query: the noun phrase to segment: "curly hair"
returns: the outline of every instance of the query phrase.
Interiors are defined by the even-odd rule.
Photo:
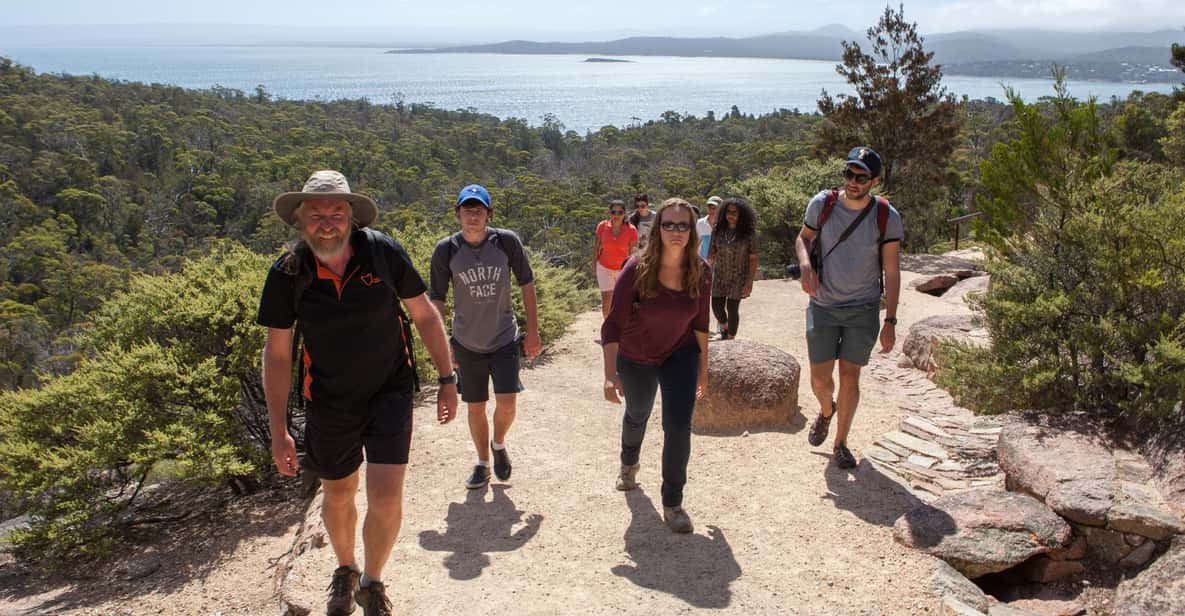
[[[713,233],[713,238],[729,229],[726,213],[729,207],[736,207],[738,214],[737,224],[735,232],[738,240],[752,239],[756,231],[756,216],[754,211],[742,198],[730,197],[724,201],[717,211],[717,218]]]
[[[699,254],[699,241],[691,205],[685,199],[671,198],[664,201],[657,211],[645,251],[639,256],[637,265],[638,271],[635,284],[640,296],[645,299],[657,296],[660,284],[659,273],[661,267],[663,244],[661,236],[661,227],[666,212],[682,209],[688,213],[690,228],[688,234],[688,240],[684,248],[685,267],[683,290],[692,298],[699,298],[705,274],[703,261]]]

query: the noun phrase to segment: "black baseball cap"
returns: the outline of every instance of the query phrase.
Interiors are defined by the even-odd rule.
[[[848,153],[846,163],[848,165],[853,165],[861,168],[868,172],[872,177],[880,177],[883,165],[881,157],[872,149],[866,146],[860,146],[853,149]]]

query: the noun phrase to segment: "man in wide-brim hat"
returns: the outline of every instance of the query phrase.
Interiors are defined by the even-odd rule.
[[[377,218],[378,208],[369,197],[352,192],[345,177],[337,171],[317,171],[311,175],[301,191],[280,194],[272,204],[277,216],[299,231],[300,239],[268,271],[256,322],[268,328],[263,358],[263,382],[268,409],[273,461],[281,474],[295,476],[298,462],[295,443],[286,426],[286,409],[291,383],[294,326],[304,339],[302,394],[306,400],[305,454],[298,464],[321,480],[324,496],[322,517],[339,565],[332,577],[326,614],[350,614],[358,603],[366,614],[389,613],[390,606],[380,577],[401,526],[403,491],[412,427],[412,395],[415,382],[410,333],[403,320],[402,302],[441,376],[437,398],[438,420],[445,424],[456,415],[457,393],[449,347],[441,318],[426,296],[426,287],[403,247],[391,237],[367,228]],[[354,502],[364,450],[368,501],[364,538],[364,564],[360,567],[353,552],[357,514]]]

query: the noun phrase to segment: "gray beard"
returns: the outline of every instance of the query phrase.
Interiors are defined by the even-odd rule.
[[[323,241],[308,236],[302,233],[302,239],[309,248],[316,258],[324,262],[339,256],[345,248],[349,239],[349,234],[344,234],[336,241],[332,244],[328,245]]]

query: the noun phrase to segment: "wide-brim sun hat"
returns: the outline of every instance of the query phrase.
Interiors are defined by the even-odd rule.
[[[347,201],[351,204],[353,218],[359,227],[366,227],[373,223],[379,213],[375,203],[367,196],[352,192],[344,175],[339,172],[330,170],[322,170],[312,173],[300,192],[290,192],[282,193],[273,200],[273,210],[288,226],[297,226],[294,213],[303,201],[318,199],[334,199]]]

